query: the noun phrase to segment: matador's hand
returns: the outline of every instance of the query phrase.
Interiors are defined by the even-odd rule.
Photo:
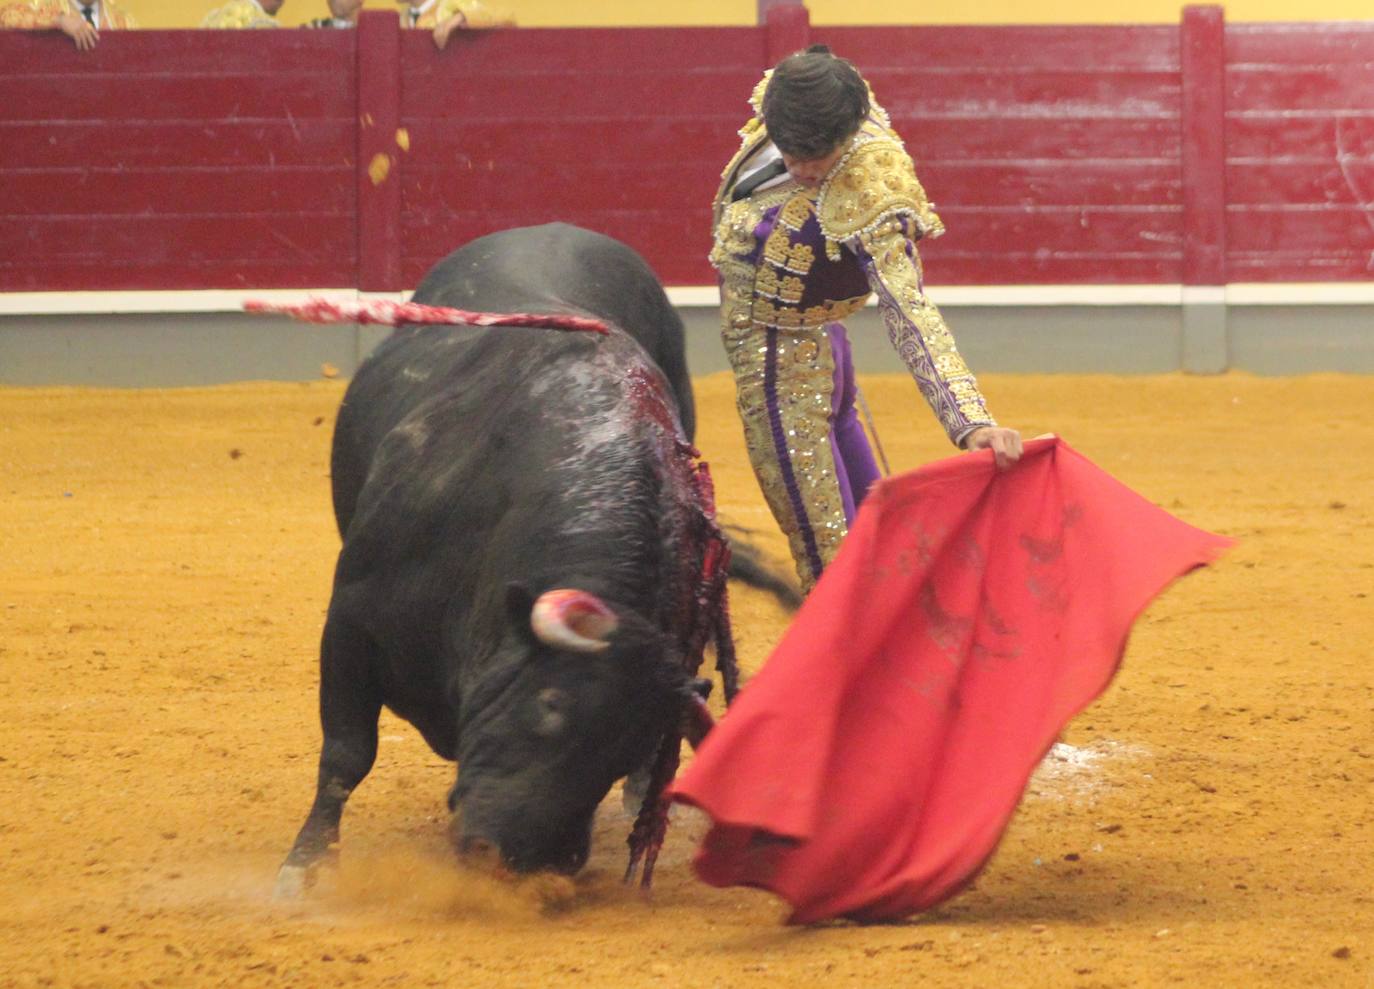
[[[1011,428],[992,426],[987,426],[974,430],[965,441],[965,449],[971,451],[983,449],[992,449],[997,469],[1006,469],[1021,458],[1022,452],[1022,442],[1019,432]]]

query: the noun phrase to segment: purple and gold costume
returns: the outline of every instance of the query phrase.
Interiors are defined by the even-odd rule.
[[[953,443],[960,446],[975,429],[995,423],[937,308],[926,299],[915,241],[944,231],[915,174],[913,164],[884,110],[873,101],[868,119],[818,188],[808,188],[787,177],[731,202],[734,186],[771,148],[761,115],[767,74],[750,99],[756,114],[741,130],[742,145],[726,168],[715,202],[715,237],[711,260],[721,279],[723,340],[735,374],[738,404],[752,465],[772,512],[787,536],[803,587],[809,590],[834,555],[861,500],[878,473],[854,408],[855,393],[848,341],[840,320],[859,310],[874,293],[890,339]]]

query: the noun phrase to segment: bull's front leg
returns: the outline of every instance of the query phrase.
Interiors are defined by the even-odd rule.
[[[326,624],[321,644],[320,713],[323,737],[315,799],[306,820],[278,874],[274,894],[278,899],[297,898],[313,884],[320,866],[336,855],[342,811],[349,796],[371,769],[377,752],[381,692],[373,672],[377,649],[364,633],[331,616]]]

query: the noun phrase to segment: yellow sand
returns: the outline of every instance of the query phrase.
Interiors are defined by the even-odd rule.
[[[0,986],[694,986],[1367,987],[1374,984],[1374,695],[1370,655],[1374,585],[1374,383],[1358,378],[986,376],[983,385],[1000,417],[1031,435],[1052,429],[1121,480],[1190,522],[1242,540],[1221,564],[1176,584],[1141,619],[1117,682],[1065,735],[1068,748],[1034,782],[1000,850],[974,888],[930,915],[892,926],[784,929],[780,904],[765,893],[703,887],[687,866],[702,819],[683,812],[670,832],[651,901],[619,885],[627,827],[613,798],[601,810],[591,865],[575,882],[538,877],[511,884],[460,870],[446,851],[444,797],[452,772],[404,722],[385,716],[378,763],[345,814],[342,868],[330,887],[299,906],[268,901],[273,875],[311,801],[317,745],[315,655],[337,542],[328,506],[328,440],[341,382],[170,391],[0,390]],[[702,447],[713,466],[723,515],[762,530],[765,549],[784,552],[745,466],[727,378],[698,380]],[[908,379],[863,380],[894,469],[951,453]],[[759,666],[786,621],[771,601],[738,589],[733,608],[745,667]]]

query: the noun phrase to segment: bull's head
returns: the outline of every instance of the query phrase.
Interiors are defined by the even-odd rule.
[[[571,874],[587,861],[593,813],[614,782],[650,762],[662,738],[675,724],[690,686],[686,671],[663,633],[629,608],[615,606],[584,590],[558,588],[535,596],[513,585],[506,597],[506,632],[497,658],[462,694],[458,778],[449,800],[455,814],[454,835],[460,851],[495,848],[507,866],[520,871],[552,869]]]

